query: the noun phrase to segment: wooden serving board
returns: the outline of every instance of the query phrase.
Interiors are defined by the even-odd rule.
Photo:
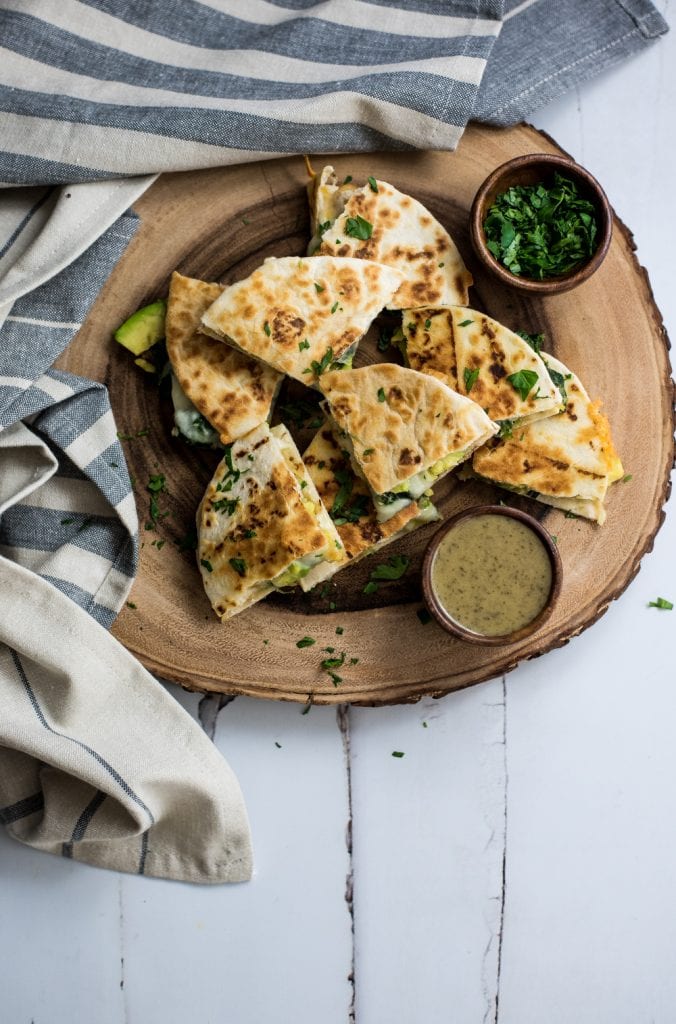
[[[179,543],[192,525],[197,504],[219,459],[218,452],[191,448],[172,436],[170,400],[112,339],[112,331],[136,309],[166,293],[171,271],[228,284],[248,275],[265,257],[304,253],[309,231],[305,164],[300,157],[236,167],[162,176],[135,206],[143,224],[95,304],[88,319],[60,363],[61,367],[107,383],[119,431],[127,435],[148,429],[148,434],[124,443],[135,485],[142,541],[140,570],[130,598],[136,607],[123,609],[112,631],[151,671],[192,689],[325,704],[342,702],[393,703],[440,695],[495,676],[568,641],[594,622],[632,580],[662,521],[673,454],[673,395],[666,337],[646,274],[636,261],[630,232],[616,219],[610,252],[598,273],[577,289],[556,297],[534,298],[500,285],[479,268],[469,243],[468,212],[478,185],[495,166],[521,153],[561,151],[548,137],[525,124],[509,130],[470,126],[456,153],[367,154],[332,158],[340,178],[351,173],[358,182],[373,174],[421,200],[451,232],[476,280],[469,302],[513,328],[547,334],[546,349],[577,372],[593,397],[601,397],[630,482],[613,485],[607,501],[608,519],[602,528],[479,483],[461,484],[448,477],[434,492],[444,518],[467,506],[501,499],[536,514],[556,537],[564,568],[562,594],[553,615],[541,631],[520,643],[501,648],[483,648],[454,641],[433,622],[423,625],[415,613],[422,607],[419,574],[421,556],[436,527],[426,527],[375,556],[338,574],[330,586],[310,595],[276,595],[222,625],[216,618],[204,593],[192,551],[179,551]],[[405,579],[382,586],[374,596],[362,594],[371,569],[393,553],[406,553],[412,561]],[[155,533],[143,530],[148,514],[147,478],[158,471],[166,475],[169,494],[159,502],[169,513]],[[324,646],[348,654],[339,686],[320,667]],[[358,363],[397,358],[392,349],[383,357],[369,341],[361,347]],[[295,642],[307,634],[317,640],[314,646],[298,649]],[[312,399],[313,393],[294,383],[289,393]],[[313,431],[294,432],[302,447]]]

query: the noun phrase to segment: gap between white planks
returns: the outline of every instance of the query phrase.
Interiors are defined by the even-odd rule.
[[[347,974],[352,994],[346,1014],[339,1019],[350,1024],[377,1024],[391,1016],[403,1022],[495,1024],[498,1020],[502,935],[504,921],[507,817],[506,684],[504,677],[436,701],[427,699],[415,705],[370,709],[339,706],[335,714],[344,758],[346,879],[344,896],[351,943],[350,965]],[[229,699],[211,695],[200,700],[199,716],[205,730],[213,737],[219,715]],[[299,1024],[312,1020],[300,1006],[286,1008]],[[325,756],[316,747],[312,758]],[[311,709],[310,716],[328,709]]]

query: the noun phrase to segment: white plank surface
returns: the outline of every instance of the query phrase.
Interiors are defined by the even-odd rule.
[[[676,999],[676,975],[673,968],[676,926],[670,910],[676,897],[676,797],[673,783],[676,767],[673,723],[676,718],[674,614],[647,608],[648,601],[662,595],[676,601],[676,531],[672,508],[651,555],[645,558],[639,576],[599,623],[564,649],[516,670],[507,680],[507,796],[506,889],[498,1016],[499,1024],[607,1024],[672,1024]],[[676,148],[673,132],[676,103],[676,39],[671,33],[651,51],[578,90],[575,103],[566,98],[534,119],[603,182],[612,204],[635,235],[640,261],[648,267],[657,302],[672,333],[676,330],[676,296],[673,285],[676,218],[672,202]],[[668,3],[657,5],[668,16]]]
[[[452,695],[441,701],[425,700],[414,706],[375,709],[351,708],[355,937],[357,1022],[371,1024],[387,1021],[416,1022],[492,1020],[494,1015],[502,898],[505,804],[505,761],[503,683],[499,680]],[[393,750],[404,754],[403,758],[392,757]]]
[[[256,875],[248,885],[203,888],[115,875],[23,849],[0,830],[0,977],[3,1024],[62,1024],[90,1020],[100,1024],[260,1024],[377,1024],[394,1019],[400,1024],[672,1024],[676,1017],[675,933],[676,861],[674,614],[645,608],[658,595],[676,600],[676,529],[670,517],[635,582],[599,623],[571,644],[500,679],[436,702],[385,709],[352,709],[345,714],[239,699],[217,712],[213,701],[202,704],[202,721],[238,775],[247,800],[255,843]],[[672,33],[647,52],[566,97],[533,119],[603,181],[614,207],[633,231],[668,327],[676,332],[673,186],[675,161],[676,37]],[[199,698],[171,689],[195,717]]]
[[[238,698],[219,712],[214,739],[240,780],[247,802],[255,849],[254,879],[245,885],[205,887],[127,877],[121,878],[125,961],[126,1024],[185,1024],[192,1021],[234,1024],[270,1021],[293,1024],[304,1020],[335,1024],[346,1022],[353,992],[348,978],[352,965],[351,921],[344,894],[350,865],[346,842],[348,810],[344,749],[334,709],[314,708],[304,717],[299,707]],[[182,694],[181,700],[195,711],[198,698]]]

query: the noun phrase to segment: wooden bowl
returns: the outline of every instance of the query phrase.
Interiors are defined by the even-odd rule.
[[[601,186],[591,174],[568,157],[537,153],[517,157],[497,167],[485,180],[475,195],[470,214],[470,235],[475,252],[484,265],[504,283],[522,291],[543,295],[563,292],[576,287],[588,279],[600,266],[608,251],[612,234],[612,212],[607,198]],[[562,173],[574,181],[578,188],[580,195],[592,203],[596,212],[598,230],[596,250],[589,260],[565,274],[540,280],[514,274],[494,257],[487,245],[483,225],[489,210],[497,196],[514,186],[552,183],[556,172]]]
[[[459,639],[474,644],[489,646],[502,646],[520,641],[534,633],[544,624],[551,614],[561,589],[562,579],[562,565],[558,549],[547,530],[533,517],[512,507],[499,505],[482,505],[469,508],[452,517],[437,531],[426,549],[422,567],[422,584],[424,600],[429,610],[441,627]],[[533,620],[511,633],[493,636],[481,634],[468,629],[452,618],[437,596],[432,580],[432,568],[439,546],[449,532],[466,519],[484,515],[496,515],[515,519],[530,528],[542,542],[549,557],[552,573],[550,591],[545,605]]]

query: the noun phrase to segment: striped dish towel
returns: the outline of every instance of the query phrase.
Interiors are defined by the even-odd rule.
[[[103,386],[53,369],[54,361],[74,335],[137,225],[130,207],[160,172],[223,165],[288,153],[455,147],[470,117],[505,125],[629,54],[667,30],[649,0],[244,0],[0,0],[0,327],[0,820],[18,840],[38,848],[107,867],[199,881],[242,880],[252,871],[249,831],[237,781],[205,736],[155,681],[105,632],[128,595],[136,567],[138,527],[131,485]]]

